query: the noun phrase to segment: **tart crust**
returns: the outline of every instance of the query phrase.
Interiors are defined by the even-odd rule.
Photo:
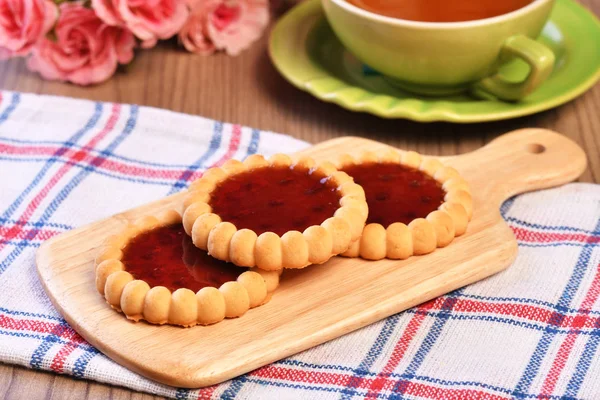
[[[136,279],[126,270],[126,266],[122,263],[123,249],[131,239],[140,233],[160,227],[183,222],[178,212],[172,210],[163,213],[157,217],[147,216],[129,225],[119,233],[106,239],[103,246],[95,259],[96,287],[99,293],[104,296],[108,304],[114,309],[125,314],[128,319],[135,321],[144,320],[153,324],[168,324],[189,327],[196,325],[207,325],[219,322],[226,318],[240,317],[250,309],[264,304],[269,301],[272,293],[279,284],[280,271],[265,271],[254,268],[239,275],[236,281],[226,282],[219,287],[204,287],[196,293],[186,288],[181,288],[172,292],[164,286],[150,287],[147,281]]]
[[[360,238],[368,213],[368,209],[363,189],[358,185],[345,173],[337,170],[333,164],[328,162],[318,164],[311,158],[302,158],[295,162],[288,156],[283,154],[276,154],[267,160],[261,155],[251,155],[242,162],[235,160],[229,160],[221,167],[212,168],[206,171],[202,177],[191,184],[183,204],[182,212],[184,228],[197,247],[208,251],[211,256],[244,267],[257,267],[264,270],[272,271],[287,268],[303,268],[312,264],[320,264],[347,250],[351,244]],[[291,230],[280,236],[272,232],[266,232],[258,235],[251,229],[239,229],[230,222],[223,221],[219,215],[213,213],[210,204],[211,194],[219,184],[231,176],[255,169],[266,168],[270,166],[296,168],[301,168],[313,173],[319,173],[334,183],[341,197],[339,202],[340,206],[332,216],[318,225],[310,226],[302,232]]]
[[[391,149],[378,152],[364,152],[358,159],[346,154],[341,156],[337,165],[339,169],[354,165],[366,163],[396,163],[419,170],[437,181],[445,192],[444,201],[436,210],[431,212],[424,218],[416,218],[407,225],[400,222],[392,223],[387,228],[377,223],[370,223],[366,225],[360,238],[346,251],[340,255],[348,257],[359,257],[370,260],[379,260],[384,258],[395,259],[405,259],[413,255],[421,255],[431,253],[437,248],[445,247],[457,236],[464,234],[473,212],[473,202],[469,186],[456,169],[445,165],[439,160],[429,157],[424,157],[413,151],[399,152]]]

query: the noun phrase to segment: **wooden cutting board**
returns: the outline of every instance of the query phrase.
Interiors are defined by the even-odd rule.
[[[556,133],[540,129],[524,129],[504,135],[475,152],[445,159],[446,163],[457,168],[470,183],[474,197],[474,215],[466,233],[445,248],[428,255],[412,257],[404,261],[384,260],[372,263],[360,259],[334,258],[325,264],[285,273],[280,286],[268,304],[249,311],[245,316],[206,327],[199,326],[188,329],[131,322],[108,307],[95,288],[93,259],[101,242],[129,221],[170,208],[180,199],[180,193],[60,235],[44,243],[37,252],[37,266],[42,283],[55,306],[70,324],[89,342],[115,361],[151,379],[174,386],[194,388],[216,384],[345,334],[438,296],[487,277],[508,267],[517,255],[517,244],[512,232],[500,216],[499,208],[504,200],[515,194],[564,184],[576,179],[586,168],[586,155],[574,142]],[[302,152],[319,160],[334,159],[342,152],[354,153],[385,148],[384,144],[360,138],[343,137],[321,143]]]

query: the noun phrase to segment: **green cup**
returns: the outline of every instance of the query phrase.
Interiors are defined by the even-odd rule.
[[[535,40],[548,19],[555,0],[536,0],[521,9],[499,16],[475,21],[439,23],[411,21],[383,16],[359,8],[343,0],[322,0],[324,11],[333,30],[345,47],[364,63],[381,73],[394,84],[407,90],[426,95],[447,95],[468,91],[480,96],[492,96],[502,100],[513,101],[520,99],[536,89],[551,74],[555,59],[552,51]],[[499,66],[519,57],[530,66],[530,72],[522,82],[507,81],[497,74]]]

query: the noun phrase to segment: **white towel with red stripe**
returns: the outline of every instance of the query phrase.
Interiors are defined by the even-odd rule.
[[[44,240],[73,228],[181,190],[208,167],[256,153],[294,152],[309,145],[287,136],[158,109],[0,91],[0,361],[90,379],[175,398],[349,399],[360,398],[407,399],[498,399],[521,398],[562,399],[600,399],[600,185],[576,184],[519,196],[504,203],[501,212],[519,239],[519,255],[514,265],[502,273],[299,354],[224,383],[197,391],[170,387],[146,379],[113,362],[82,339],[52,306],[38,281],[34,263],[35,251]]]

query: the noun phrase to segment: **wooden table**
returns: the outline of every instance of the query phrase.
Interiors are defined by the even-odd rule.
[[[575,140],[587,152],[589,167],[579,181],[600,183],[600,84],[579,98],[558,108],[530,116],[501,122],[461,125],[442,123],[423,124],[402,120],[385,120],[366,114],[349,112],[335,105],[324,103],[294,88],[281,77],[271,64],[267,54],[267,35],[261,41],[236,58],[220,55],[209,57],[196,56],[178,50],[169,43],[150,51],[141,51],[131,66],[104,84],[88,88],[41,80],[36,74],[27,71],[23,61],[16,60],[0,63],[0,89],[67,96],[105,101],[142,104],[227,121],[288,134],[313,143],[340,136],[351,135],[367,137],[402,148],[409,148],[424,153],[439,155],[450,155],[464,153],[478,148],[504,132],[524,127],[541,127],[555,130]],[[0,364],[0,398],[15,399],[91,399],[102,398],[123,399],[153,399],[158,397],[82,380]],[[600,15],[600,0],[580,0],[597,15]]]

